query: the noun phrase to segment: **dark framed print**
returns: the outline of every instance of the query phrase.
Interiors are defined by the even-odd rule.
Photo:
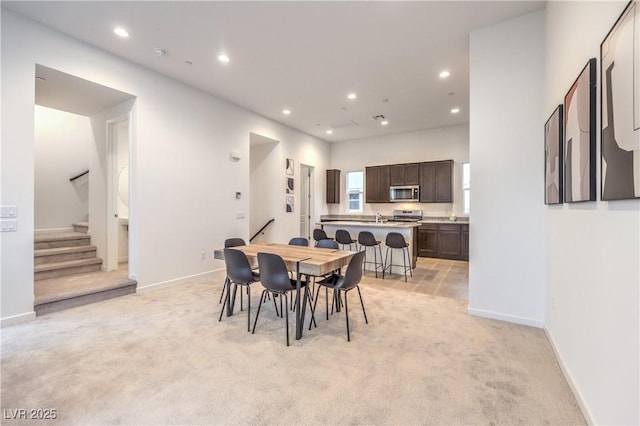
[[[596,58],[591,58],[579,75],[564,98],[564,195],[564,202],[569,202],[596,201],[596,63]]]
[[[563,201],[563,172],[562,168],[563,164],[563,105],[558,105],[545,124],[545,204],[561,204]]]
[[[640,198],[640,5],[638,0],[632,0],[626,7],[600,46],[601,70],[601,200],[614,200]]]

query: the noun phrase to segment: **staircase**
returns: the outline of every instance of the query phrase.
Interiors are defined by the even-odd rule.
[[[103,260],[96,256],[96,247],[90,244],[90,237],[87,233],[88,223],[75,223],[73,232],[37,233],[35,237],[34,264],[35,309],[36,315],[40,315],[111,298],[131,293],[135,293],[137,282],[129,279],[126,270],[105,272],[101,270]]]

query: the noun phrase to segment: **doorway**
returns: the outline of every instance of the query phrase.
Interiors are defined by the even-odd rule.
[[[312,220],[312,205],[313,207],[312,193],[313,167],[304,164],[300,164],[300,235],[310,240],[311,240],[311,230],[313,229]]]
[[[128,269],[129,196],[130,133],[129,116],[128,115],[107,121],[107,138],[108,204],[107,255],[105,261],[107,270]]]

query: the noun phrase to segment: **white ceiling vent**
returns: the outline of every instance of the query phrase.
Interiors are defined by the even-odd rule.
[[[377,115],[375,115],[372,117],[375,121],[384,120],[385,120],[385,116],[381,114]]]
[[[359,124],[352,120],[351,121],[342,123],[333,124],[332,123],[330,127],[333,129],[341,129],[353,127],[357,127],[360,125]]]

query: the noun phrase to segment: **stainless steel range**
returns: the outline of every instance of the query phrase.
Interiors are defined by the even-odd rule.
[[[388,222],[416,222],[423,219],[423,214],[422,210],[393,210],[393,217]]]

